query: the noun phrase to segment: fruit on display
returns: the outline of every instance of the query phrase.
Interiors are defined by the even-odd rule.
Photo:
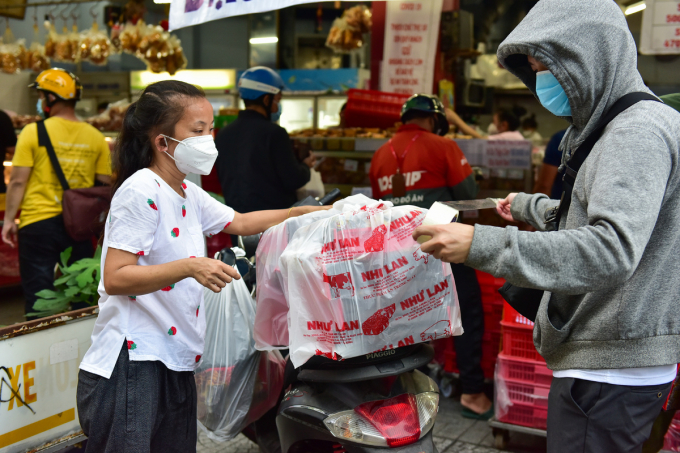
[[[14,129],[21,129],[27,125],[41,120],[41,117],[37,115],[15,115],[11,117]]]
[[[135,55],[144,61],[152,72],[158,73],[166,71],[173,76],[177,71],[185,68],[187,64],[180,41],[176,36],[172,35],[159,26],[151,26],[140,19],[136,24],[128,23],[117,33],[112,33],[112,43],[122,51]]]
[[[90,30],[88,30],[82,33],[79,45],[80,59],[84,61],[88,61],[96,65],[105,65],[111,52],[112,48],[111,42],[106,34],[98,29],[98,24],[95,22]]]
[[[100,131],[110,131],[114,132],[119,131],[122,129],[123,120],[127,109],[130,104],[130,102],[126,100],[123,100],[110,104],[105,111],[98,115],[86,119],[84,120]]]
[[[306,129],[295,131],[289,135],[293,138],[376,138],[391,138],[397,130],[399,122],[395,127],[383,130],[378,128],[342,128],[320,129]]]
[[[326,46],[338,53],[345,53],[363,47],[363,34],[371,31],[372,25],[372,17],[370,9],[363,5],[359,5],[345,10],[342,16],[334,21],[326,41]]]

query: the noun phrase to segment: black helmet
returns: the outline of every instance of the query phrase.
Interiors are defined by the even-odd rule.
[[[435,127],[435,133],[441,136],[445,136],[449,129],[449,125],[446,117],[444,105],[442,103],[436,96],[425,94],[416,94],[407,99],[407,100],[402,107],[401,114],[401,121],[404,122],[410,119],[407,114],[412,111],[417,111],[429,113],[435,115],[437,119],[437,124]]]

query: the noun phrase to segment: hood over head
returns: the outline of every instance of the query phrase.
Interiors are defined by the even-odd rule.
[[[498,51],[499,63],[519,78],[536,94],[536,77],[527,60],[527,56],[532,56],[548,68],[566,92],[573,115],[565,118],[572,124],[560,146],[567,159],[592,131],[603,114],[620,98],[626,94],[638,91],[651,93],[644,83],[637,69],[637,49],[623,13],[614,0],[541,0],[500,45]]]

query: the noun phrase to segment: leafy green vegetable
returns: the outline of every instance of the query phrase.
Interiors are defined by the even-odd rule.
[[[69,266],[68,262],[72,253],[72,248],[68,247],[60,256],[59,270],[61,274],[54,282],[55,290],[46,289],[35,294],[38,298],[33,307],[34,312],[28,314],[32,316],[45,317],[70,310],[71,304],[85,302],[90,305],[96,305],[99,297],[97,290],[100,278],[101,247],[97,247],[94,257],[79,260]]]

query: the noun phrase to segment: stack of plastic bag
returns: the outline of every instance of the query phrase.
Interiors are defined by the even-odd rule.
[[[262,235],[256,252],[257,292],[257,310],[254,336],[258,350],[288,349],[289,345],[288,315],[289,306],[283,291],[283,283],[279,263],[279,258],[296,232],[302,227],[341,213],[336,206],[343,206],[339,201],[331,210],[314,212],[303,216],[291,218],[269,229]],[[361,203],[363,196],[354,196],[346,199]]]
[[[195,374],[198,399],[197,410],[198,423],[211,439],[221,442],[232,439],[250,423],[258,419],[276,404],[282,388],[285,363],[278,351],[262,352],[255,350],[253,338],[255,311],[254,302],[242,280],[234,280],[218,293],[204,290],[204,304],[206,324],[205,350]]]
[[[455,286],[450,266],[421,251],[420,246],[412,237],[413,230],[422,223],[427,210],[412,206],[393,207],[391,203],[376,201],[360,196],[363,201],[351,203],[344,199],[333,206],[340,213],[314,222],[297,230],[280,257],[279,263],[284,295],[290,306],[288,321],[291,359],[296,368],[316,354],[337,360],[456,335],[463,333]]]

